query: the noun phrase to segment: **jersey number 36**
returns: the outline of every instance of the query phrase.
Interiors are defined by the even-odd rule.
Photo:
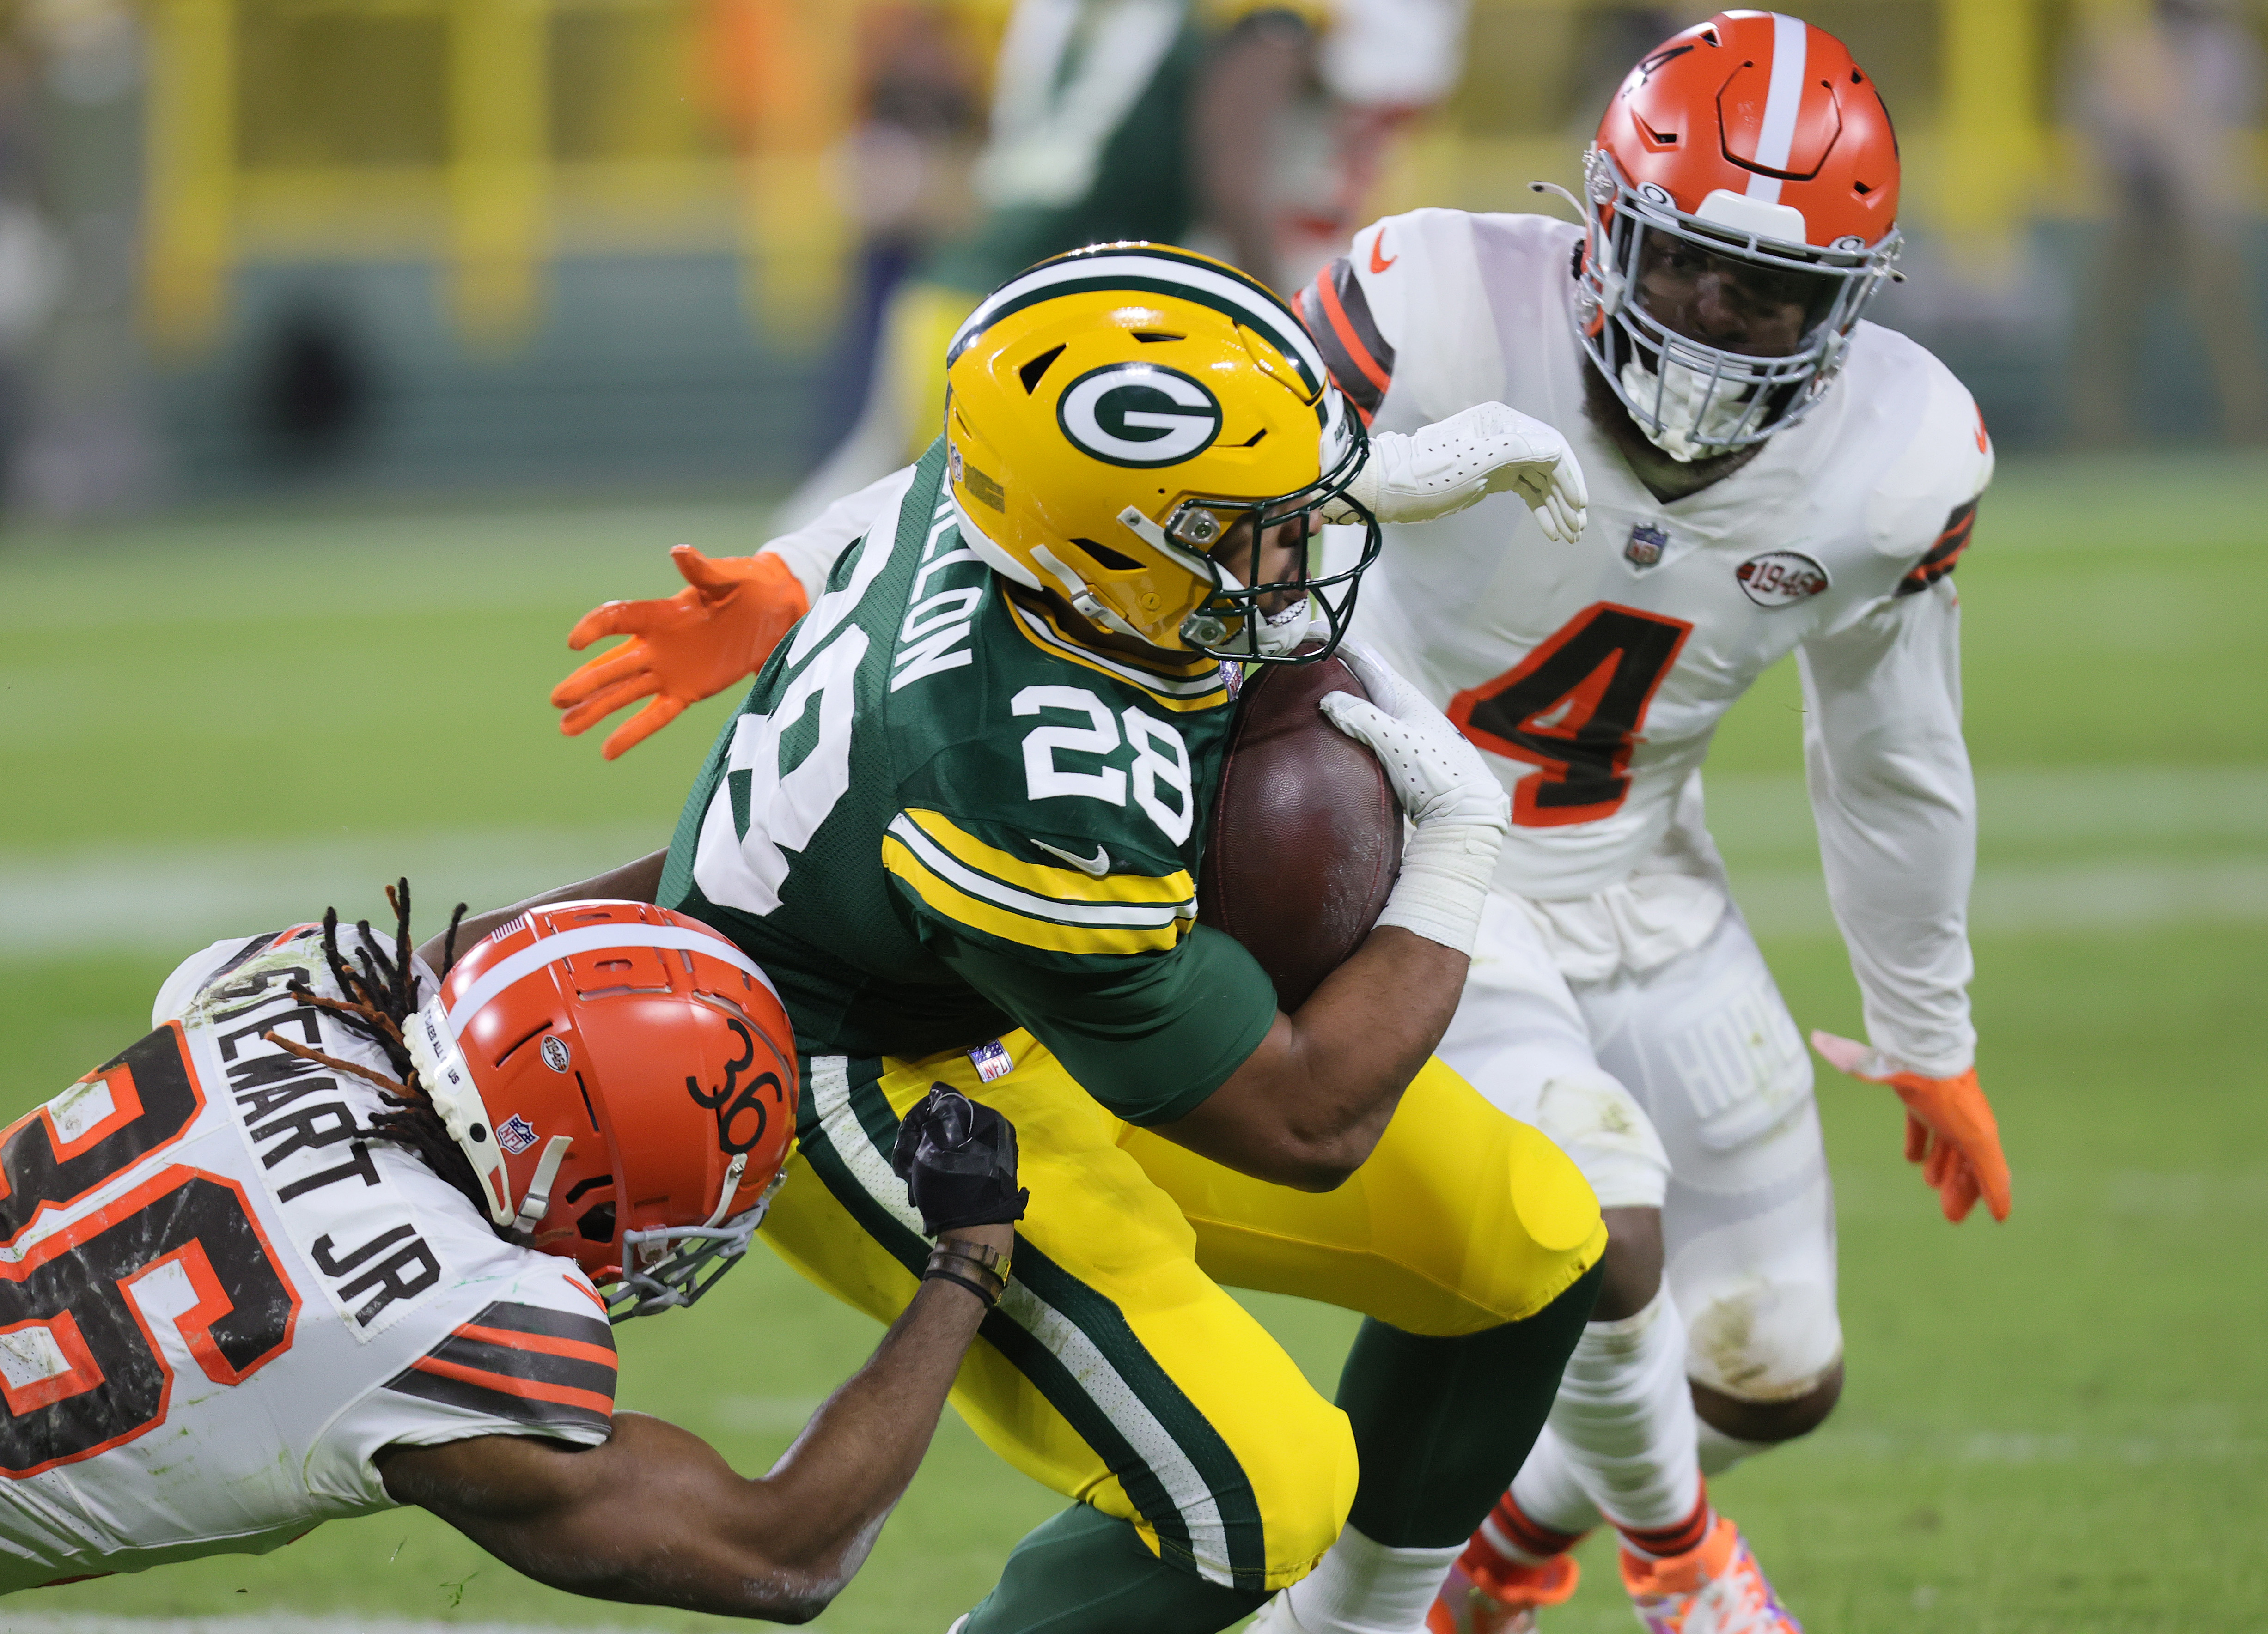
[[[202,1373],[216,1384],[232,1387],[290,1348],[299,1299],[271,1253],[238,1183],[182,1164],[158,1167],[125,1194],[0,1265],[0,1388],[8,1411],[0,1424],[0,1475],[17,1479],[101,1453],[163,1423],[174,1379],[157,1333],[170,1326]],[[180,1137],[203,1104],[176,1024],[148,1035],[76,1089],[0,1132],[0,1230],[11,1249],[44,1212],[70,1207]]]

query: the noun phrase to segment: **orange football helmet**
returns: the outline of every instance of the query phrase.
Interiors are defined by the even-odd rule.
[[[776,990],[757,966],[720,933],[688,916],[640,902],[586,901],[550,905],[504,925],[465,953],[401,1028],[422,1086],[479,1181],[492,1223],[530,1247],[572,1257],[601,1289],[615,1321],[695,1301],[747,1248],[782,1171],[795,1128],[799,1086],[792,1027]]]
[[[1578,273],[1577,328],[1586,351],[1644,431],[1680,460],[1751,445],[1798,421],[1819,401],[1837,372],[1859,318],[1895,270],[1900,164],[1894,128],[1874,85],[1837,38],[1790,15],[1732,10],[1674,36],[1638,63],[1612,98],[1586,160],[1584,212],[1588,234]],[[1646,309],[1638,277],[1642,259],[1667,252],[1768,281],[1777,298],[1802,302],[1803,338],[1786,355],[1764,357],[1716,347],[1674,330]]]

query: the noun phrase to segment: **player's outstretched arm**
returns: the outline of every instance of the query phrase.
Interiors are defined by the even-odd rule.
[[[799,1623],[816,1616],[857,1571],[924,1456],[963,1355],[1009,1274],[1014,1219],[1021,1217],[1027,1195],[1018,1185],[1014,1129],[996,1113],[941,1086],[905,1119],[894,1164],[937,1248],[914,1299],[866,1364],[824,1403],[788,1452],[764,1477],[744,1479],[697,1436],[643,1414],[617,1414],[608,1442],[584,1451],[528,1437],[488,1436],[430,1447],[391,1446],[378,1456],[389,1495],[432,1511],[516,1569],[550,1586],[596,1597]]]
[[[579,666],[552,690],[551,703],[563,711],[561,732],[574,736],[615,711],[648,697],[653,701],[614,730],[602,747],[603,758],[613,760],[674,719],[685,708],[752,676],[823,588],[830,566],[844,548],[896,506],[914,473],[909,467],[832,503],[821,514],[747,556],[712,558],[683,543],[670,553],[688,587],[666,599],[608,602],[584,615],[571,630],[568,645],[576,651],[611,635],[630,638]]]
[[[1587,488],[1576,455],[1557,429],[1499,403],[1487,401],[1410,433],[1373,432],[1369,457],[1346,491],[1346,498],[1383,524],[1418,524],[1454,514],[1498,492],[1514,492],[1530,507],[1547,538],[1571,544],[1580,538],[1587,524]],[[1360,520],[1359,512],[1336,500],[1320,512],[1326,523]]]
[[[1279,1015],[1256,1050],[1197,1109],[1156,1132],[1240,1172],[1301,1189],[1329,1190],[1345,1181],[1375,1147],[1405,1089],[1443,1036],[1458,1001],[1498,851],[1509,828],[1508,798],[1478,754],[1433,706],[1376,656],[1350,641],[1338,649],[1362,679],[1369,701],[1344,693],[1327,694],[1321,705],[1334,725],[1373,749],[1413,827],[1395,888],[1371,936],[1292,1016]]]
[[[986,1307],[973,1292],[939,1281],[925,1283],[868,1363],[825,1403],[780,1463],[762,1478],[744,1479],[698,1436],[644,1414],[618,1413],[609,1441],[585,1451],[532,1437],[488,1436],[429,1447],[389,1447],[378,1460],[389,1495],[431,1510],[515,1569],[549,1586],[590,1596],[799,1623],[814,1618],[854,1575],[925,1452],[954,1374]],[[1006,1252],[1012,1232],[998,1226],[964,1235]]]
[[[759,669],[780,638],[808,608],[808,596],[785,558],[776,553],[711,559],[689,544],[678,544],[669,554],[688,586],[671,598],[609,601],[585,615],[571,629],[567,644],[576,651],[609,636],[627,636],[630,639],[579,666],[554,688],[550,702],[562,711],[561,732],[576,736],[608,716],[642,699],[652,700],[608,736],[601,756],[613,760],[672,721],[686,708],[739,682]]]

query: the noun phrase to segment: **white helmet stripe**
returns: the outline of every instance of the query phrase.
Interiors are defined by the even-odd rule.
[[[1109,284],[1114,279],[1141,278],[1181,283],[1228,304],[1246,314],[1252,326],[1305,364],[1319,384],[1329,379],[1319,351],[1292,313],[1235,277],[1191,261],[1133,251],[1082,255],[1045,263],[1020,276],[994,292],[961,326],[949,350],[957,350],[967,338],[987,328],[1004,307],[1024,305],[1035,292],[1068,283]]]
[[[679,925],[613,923],[550,934],[512,953],[482,974],[451,1007],[446,1021],[452,1039],[459,1038],[470,1019],[505,990],[560,959],[610,947],[648,947],[695,952],[726,962],[756,980],[778,1001],[778,991],[759,967],[735,946],[718,937]],[[556,912],[571,909],[575,903],[560,903],[538,911]]]
[[[1806,85],[1808,26],[1801,19],[1784,14],[1773,13],[1774,38],[1767,97],[1756,151],[1756,164],[1771,170],[1786,170]],[[1779,202],[1782,179],[1752,173],[1746,188],[1747,196],[1770,203]]]

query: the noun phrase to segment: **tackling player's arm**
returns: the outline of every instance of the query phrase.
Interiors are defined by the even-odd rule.
[[[615,728],[602,746],[603,758],[614,759],[674,720],[684,709],[753,675],[821,592],[833,561],[880,517],[893,513],[913,475],[908,467],[834,503],[815,519],[744,557],[710,558],[688,543],[673,547],[670,557],[688,586],[674,596],[656,600],[609,601],[585,615],[570,631],[568,645],[576,651],[612,635],[630,638],[582,664],[554,688],[550,702],[562,711],[562,733],[578,735],[609,715],[646,697],[653,701]]]
[[[858,1571],[922,1459],[965,1352],[1004,1284],[1026,1194],[1017,1187],[1014,1131],[1004,1118],[942,1087],[907,1123],[895,1163],[939,1248],[915,1297],[866,1364],[824,1403],[788,1452],[764,1477],[744,1479],[699,1437],[644,1414],[618,1413],[608,1441],[585,1450],[529,1436],[489,1435],[434,1446],[389,1446],[376,1460],[389,1496],[431,1510],[518,1571],[555,1587],[591,1596],[796,1623],[815,1617]]]

